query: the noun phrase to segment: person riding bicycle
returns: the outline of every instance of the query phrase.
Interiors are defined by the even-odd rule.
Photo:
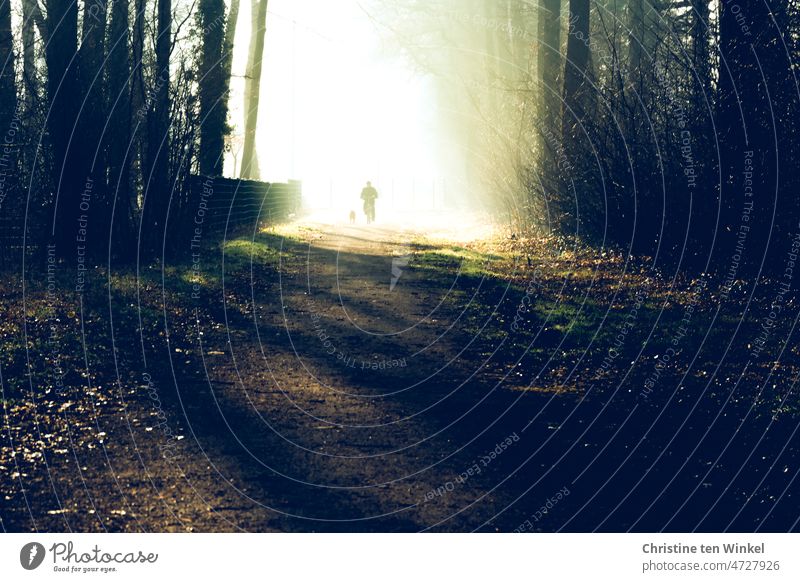
[[[364,212],[367,218],[367,223],[369,224],[375,220],[375,201],[378,197],[378,191],[372,186],[371,182],[368,181],[366,185],[362,190],[361,195],[361,199],[364,201],[363,206]]]

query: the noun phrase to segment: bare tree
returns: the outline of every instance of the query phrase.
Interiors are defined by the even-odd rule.
[[[590,31],[589,23],[590,13],[590,5],[589,0],[569,0],[569,15],[566,60],[564,72],[563,95],[564,109],[562,117],[563,138],[566,143],[578,138],[578,127],[585,109],[589,83]]]
[[[229,100],[230,82],[232,71],[233,52],[239,14],[240,0],[231,0],[231,3],[225,29],[224,46],[224,78],[225,84],[226,100]]]
[[[76,65],[78,45],[78,4],[73,0],[47,0],[47,19],[46,28],[49,34],[45,41],[46,53],[48,97],[51,112],[58,112],[47,116],[48,130],[53,152],[52,179],[55,190],[54,200],[55,204],[52,230],[55,236],[57,253],[63,257],[72,257],[76,245],[75,232],[79,209],[79,196],[87,179],[79,144],[72,140],[78,120],[78,112],[82,100]]]
[[[560,88],[559,82],[561,65],[560,43],[561,31],[560,13],[561,9],[561,0],[539,0],[538,17],[537,52],[538,79],[540,95],[541,117],[550,120],[557,119],[560,112],[559,100]]]
[[[22,25],[21,32],[23,63],[22,69],[25,106],[27,114],[30,115],[34,103],[34,99],[38,92],[38,75],[35,62],[35,26],[37,22],[41,23],[41,14],[37,0],[22,0]]]
[[[227,123],[227,82],[225,65],[227,61],[225,41],[225,0],[199,0],[198,23],[201,29],[201,55],[199,67],[200,139],[199,165],[201,174],[209,176],[218,176],[222,174],[223,162],[224,139],[229,130]]]
[[[0,122],[3,128],[7,128],[8,124],[16,109],[17,97],[14,70],[14,61],[13,38],[11,20],[11,8],[9,0],[0,4]]]
[[[146,135],[147,125],[146,121],[147,107],[145,101],[144,74],[144,63],[143,59],[144,47],[144,36],[146,0],[135,0],[131,40],[131,85],[130,89],[131,103],[131,126],[130,146],[131,154],[130,191],[136,191],[140,183],[145,154],[143,145],[143,139]]]
[[[144,178],[145,190],[145,200],[143,221],[145,226],[146,243],[150,251],[157,251],[163,241],[172,186],[170,179],[169,159],[170,147],[170,64],[172,25],[172,11],[171,0],[157,0],[157,23],[155,45],[155,69],[153,93],[153,106],[148,116],[147,143],[147,161]]]
[[[113,240],[118,244],[112,251],[118,256],[128,255],[132,247],[134,233],[132,227],[135,214],[135,203],[131,187],[130,168],[134,150],[130,146],[132,117],[131,113],[130,66],[129,4],[128,0],[113,0],[111,8],[111,20],[108,38],[108,53],[107,57],[108,69],[107,81],[108,87],[108,104],[106,108],[110,116],[106,138],[108,174],[108,220],[112,227]]]
[[[104,196],[105,164],[105,151],[103,147],[104,141],[101,137],[107,121],[105,93],[105,41],[107,25],[107,2],[85,2],[83,6],[82,28],[78,59],[80,91],[84,98],[79,115],[79,133],[83,141],[80,147],[82,155],[86,157],[86,171],[93,181],[92,195],[96,202],[91,206],[96,219],[99,210],[98,206]]]
[[[242,157],[241,172],[241,179],[259,179],[260,175],[255,144],[260,96],[260,90],[267,8],[268,0],[252,0],[251,4],[254,17],[252,29],[245,87],[245,138]]]

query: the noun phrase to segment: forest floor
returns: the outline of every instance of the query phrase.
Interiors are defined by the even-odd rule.
[[[172,263],[115,271],[102,266],[88,269],[83,294],[76,293],[76,270],[66,265],[3,277],[0,311],[0,384],[3,404],[0,443],[0,524],[5,531],[585,531],[787,530],[797,527],[799,484],[797,304],[790,301],[765,338],[761,335],[777,282],[737,283],[726,293],[714,277],[687,279],[662,275],[647,261],[635,262],[615,253],[564,248],[556,240],[499,235],[461,241],[457,232],[435,234],[391,227],[303,222],[243,234]]]

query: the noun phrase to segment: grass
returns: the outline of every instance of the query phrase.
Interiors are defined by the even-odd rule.
[[[279,261],[282,256],[285,257],[287,253],[281,253],[279,248],[273,238],[261,235],[252,240],[243,238],[230,240],[221,244],[222,250],[225,256],[226,264],[234,268],[239,268],[245,265],[249,268],[251,262],[268,264]]]
[[[698,427],[726,405],[725,422],[750,416],[764,420],[786,416],[792,423],[800,410],[799,396],[790,391],[798,371],[798,349],[791,342],[778,366],[774,361],[783,340],[789,338],[790,317],[777,321],[763,357],[754,360],[740,385],[737,380],[769,303],[769,292],[749,305],[745,316],[746,286],[725,302],[708,339],[706,334],[719,304],[715,288],[696,293],[696,282],[689,279],[667,280],[650,272],[646,261],[628,265],[621,256],[586,249],[554,253],[541,240],[503,239],[457,244],[418,239],[408,245],[412,253],[408,268],[423,271],[414,290],[421,293],[447,290],[457,273],[459,279],[447,297],[451,313],[460,314],[456,332],[479,340],[458,359],[470,365],[481,364],[494,354],[476,377],[477,390],[488,389],[504,379],[500,389],[519,397],[523,414],[536,398],[555,399],[567,409],[586,396],[590,406],[614,401],[610,408],[622,416],[635,405],[647,410],[632,418],[644,425],[663,409],[679,424],[696,401],[702,414]],[[147,370],[162,389],[163,406],[170,407],[166,390],[174,383],[173,372],[186,389],[180,396],[192,402],[192,392],[206,377],[199,363],[195,308],[202,323],[204,346],[219,358],[204,358],[207,366],[225,366],[227,322],[244,336],[252,331],[251,275],[269,291],[278,269],[305,269],[307,245],[323,236],[319,229],[284,226],[207,245],[197,263],[189,256],[172,263],[112,272],[109,307],[108,273],[101,267],[90,271],[81,312],[74,289],[74,274],[66,264],[57,270],[57,295],[49,299],[42,276],[27,283],[24,312],[20,285],[10,278],[0,281],[6,298],[0,305],[0,362],[8,424],[17,429],[14,446],[39,451],[33,413],[44,434],[59,434],[67,420],[59,412],[65,400],[55,393],[50,322],[58,321],[57,348],[62,367],[69,370],[69,427],[83,438],[81,456],[97,449],[95,420],[98,414],[112,428],[121,426],[122,410],[110,406],[120,394],[130,403],[141,397],[145,406],[131,416],[145,424],[152,421],[152,404],[142,387],[142,370]],[[676,350],[647,403],[635,399],[669,348]],[[630,320],[631,324],[609,369],[601,375],[597,372]],[[261,322],[262,339],[269,342],[281,331],[267,316]],[[11,467],[10,447],[0,445],[0,466]],[[693,305],[687,333],[676,342],[676,333]],[[117,354],[112,353],[109,309],[113,313]],[[722,350],[742,322],[730,352],[722,359]],[[261,307],[274,307],[274,295],[263,294]],[[35,406],[29,394],[29,377],[35,389]],[[225,319],[220,310],[225,280]],[[202,291],[199,299],[191,297],[197,284]],[[32,367],[27,369],[26,349],[30,350]],[[42,470],[30,459],[30,472]],[[169,343],[163,321],[167,310]],[[302,384],[303,379],[293,375],[288,381]]]
[[[528,239],[481,241],[459,244],[417,238],[409,243],[413,254],[408,267],[446,278],[458,277],[458,282],[447,300],[457,305],[469,305],[460,322],[468,333],[482,333],[483,338],[495,344],[504,341],[510,351],[527,349],[532,343],[531,353],[544,355],[559,347],[563,366],[580,368],[577,378],[591,376],[632,317],[634,326],[625,334],[624,357],[620,361],[631,362],[641,352],[653,359],[670,348],[690,306],[694,308],[688,331],[677,346],[683,354],[699,352],[715,309],[713,288],[698,298],[694,280],[669,281],[649,272],[646,261],[626,264],[622,256],[585,249],[554,253],[542,241]],[[226,294],[242,296],[230,304],[246,306],[252,268],[257,276],[302,263],[307,245],[322,235],[317,228],[286,225],[216,243],[205,250],[198,264],[189,257],[172,264],[141,269],[138,279],[133,271],[114,272],[110,278],[116,321],[137,325],[140,317],[145,326],[155,330],[163,319],[164,304],[173,311],[208,301],[187,301],[199,285],[205,297],[213,297],[222,290],[221,256],[225,257]],[[34,352],[47,352],[47,323],[54,317],[65,323],[77,321],[75,294],[70,292],[72,272],[58,269],[58,287],[64,290],[54,303],[46,298],[42,281],[29,283],[27,296],[28,348]],[[15,370],[24,355],[20,312],[12,316],[7,308],[0,313],[0,328],[4,336],[2,365]],[[714,362],[713,346],[725,343],[742,318],[736,311],[742,305],[731,299],[719,316],[698,362]],[[100,321],[108,311],[105,271],[99,268],[90,274],[94,283],[86,286],[85,314]],[[744,329],[756,330],[764,314],[749,312],[743,322]],[[746,358],[747,333],[736,346],[734,360]],[[652,362],[641,360],[634,365],[648,375]],[[676,358],[674,374],[689,363],[689,358]],[[772,335],[772,340],[787,334],[782,322]],[[757,361],[753,365],[766,372],[769,362]],[[102,344],[104,335],[92,339]],[[787,358],[798,355],[789,350]]]

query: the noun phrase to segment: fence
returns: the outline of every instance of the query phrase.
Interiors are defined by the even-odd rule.
[[[191,230],[201,221],[204,234],[217,235],[262,223],[285,220],[299,211],[301,195],[301,181],[291,181],[287,183],[270,183],[246,180],[192,176],[190,180],[189,196],[182,219]]]
[[[299,210],[301,197],[301,182],[276,183],[191,176],[187,190],[179,199],[174,208],[175,212],[170,218],[168,233],[169,242],[167,246],[173,249],[183,248],[192,235],[199,222],[202,226],[203,237],[210,239],[247,228],[251,229],[260,223],[278,222],[289,218]],[[34,254],[45,244],[39,239],[46,234],[43,225],[48,224],[45,207],[39,205],[29,210],[28,221],[25,215],[26,208],[25,191],[10,173],[3,184],[3,198],[0,204],[0,270],[18,267],[24,254]],[[24,227],[28,223],[28,237],[24,236]],[[32,230],[31,224],[40,227]]]
[[[25,192],[19,183],[18,176],[14,173],[8,173],[3,177],[0,206],[0,269],[5,269],[20,263],[23,255],[25,246],[28,252],[38,248],[37,242],[30,237],[31,230],[28,226],[28,237],[25,237],[25,227],[30,221],[26,221]]]

